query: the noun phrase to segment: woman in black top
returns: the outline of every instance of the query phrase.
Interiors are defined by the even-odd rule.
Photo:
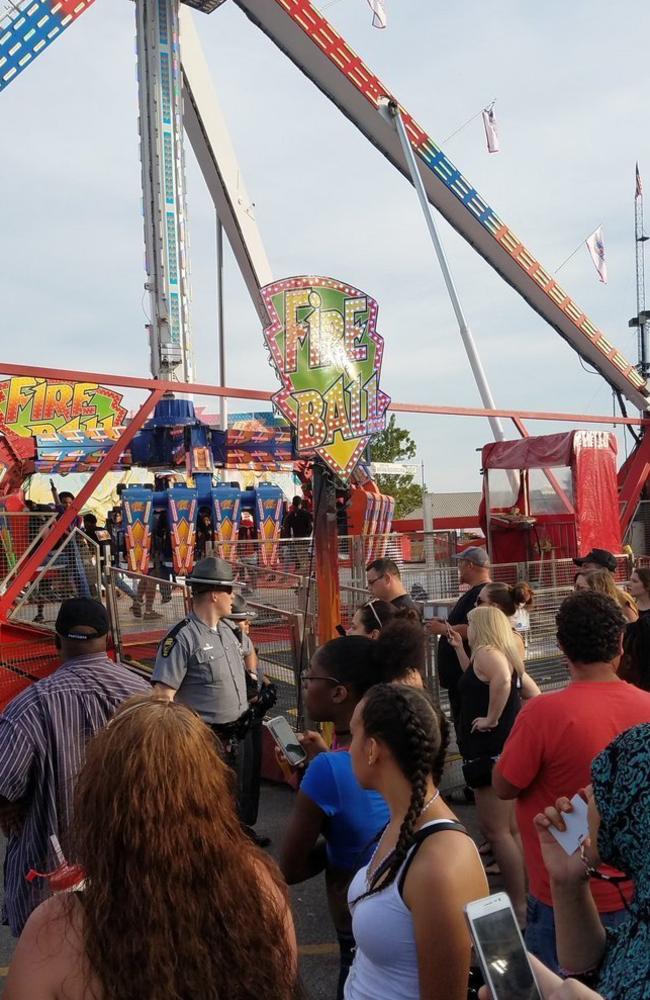
[[[463,757],[463,772],[467,784],[474,789],[477,810],[483,834],[490,843],[521,926],[525,923],[526,906],[523,855],[515,820],[513,802],[500,800],[492,789],[491,772],[514,723],[522,698],[530,698],[540,693],[538,687],[526,672],[519,648],[507,618],[498,608],[484,606],[472,610],[468,616],[468,640],[472,655],[468,658],[459,634],[450,628],[449,640],[455,648],[463,674],[459,682],[460,718],[458,736],[460,750]]]

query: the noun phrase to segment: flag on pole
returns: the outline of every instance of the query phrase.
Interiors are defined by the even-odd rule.
[[[373,14],[372,26],[381,29],[386,28],[387,24],[387,16],[385,8],[384,0],[367,0]]]
[[[638,161],[636,164],[636,181],[635,198],[642,197],[643,191],[641,179],[639,170]]]
[[[608,282],[607,269],[607,265],[605,259],[605,252],[602,227],[598,227],[586,240],[586,244],[595,267],[598,273],[600,281],[604,283]]]
[[[500,151],[500,147],[498,133],[494,113],[493,106],[482,110],[482,116],[486,138],[488,151],[491,153],[496,153]]]

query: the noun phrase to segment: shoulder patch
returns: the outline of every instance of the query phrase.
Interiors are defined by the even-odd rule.
[[[176,643],[176,640],[179,633],[190,621],[187,617],[176,624],[168,634],[162,641],[160,649],[162,657],[165,658],[169,657]]]

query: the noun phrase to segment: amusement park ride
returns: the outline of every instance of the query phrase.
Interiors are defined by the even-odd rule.
[[[360,456],[347,439],[365,440],[378,430],[389,401],[377,390],[382,347],[371,331],[377,380],[371,397],[369,379],[360,384],[355,412],[355,361],[365,356],[357,338],[376,305],[362,293],[328,279],[295,279],[275,284],[255,222],[246,210],[235,155],[222,120],[189,6],[205,14],[218,10],[223,0],[135,0],[142,173],[147,278],[150,306],[151,379],[0,364],[1,371],[12,379],[0,394],[5,403],[0,458],[5,468],[0,488],[5,509],[21,505],[20,486],[33,471],[88,471],[90,476],[70,507],[26,560],[0,597],[0,620],[6,620],[13,603],[109,470],[137,465],[156,470],[180,468],[194,484],[154,490],[132,486],[121,495],[128,528],[130,568],[147,572],[155,512],[166,512],[172,537],[175,571],[182,576],[191,568],[198,509],[209,507],[223,555],[236,538],[243,508],[254,513],[266,560],[274,561],[280,529],[283,494],[271,484],[246,491],[224,482],[214,486],[214,472],[251,466],[272,470],[297,462],[303,470],[319,450],[314,427],[327,428],[342,454],[338,478],[351,482],[350,532],[380,534],[391,527],[392,504],[354,463]],[[507,416],[514,420],[521,440],[486,446],[483,467],[525,470],[555,464],[572,467],[575,501],[554,484],[566,518],[575,523],[574,544],[588,548],[589,524],[597,519],[590,502],[607,494],[611,548],[620,549],[621,534],[629,524],[650,470],[650,439],[644,421],[626,417],[625,401],[644,413],[650,392],[642,373],[619,353],[438,147],[309,0],[232,0],[407,179],[413,179],[400,135],[407,136],[429,204],[613,387],[625,415],[616,422],[642,427],[636,447],[616,477],[614,438],[606,433],[585,434],[564,442],[530,438],[520,415],[505,411],[393,405],[393,410]],[[359,305],[363,318],[338,329],[346,354],[337,407],[320,397],[304,440],[299,431],[292,443],[288,429],[257,430],[252,437],[205,424],[196,415],[188,394],[269,400],[271,394],[193,384],[188,279],[183,128],[187,134],[269,343],[270,300],[281,292],[289,302],[291,281],[300,282],[308,297],[295,304],[294,317],[300,348],[314,352],[314,331],[305,312],[336,286]],[[70,384],[146,389],[149,397],[125,427],[118,417],[85,433],[79,420],[72,433],[60,424],[48,433],[17,436],[7,415],[7,394],[20,393],[13,410],[17,420],[39,393],[50,393],[48,413],[82,413],[84,404],[50,387],[57,382]],[[0,92],[10,84],[93,4],[93,0],[18,0],[0,27]],[[337,620],[335,519],[330,515],[334,478],[315,460],[316,550],[321,591],[321,638],[330,638]],[[523,474],[520,494],[511,510],[492,511],[487,485],[485,499],[488,543],[496,556],[510,532],[522,539],[534,520],[527,508],[527,479]],[[275,401],[292,396],[284,384]],[[320,509],[319,497],[330,497]]]

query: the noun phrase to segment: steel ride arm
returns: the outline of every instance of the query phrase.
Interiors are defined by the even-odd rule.
[[[649,391],[644,380],[630,361],[626,360],[542,266],[414,119],[400,106],[405,127],[416,154],[429,201],[474,248],[574,349],[587,362],[639,409],[647,409]],[[352,122],[407,179],[409,175],[396,132],[379,111],[379,102],[386,98],[395,99],[391,91],[377,78],[309,0],[233,0],[237,5]]]

